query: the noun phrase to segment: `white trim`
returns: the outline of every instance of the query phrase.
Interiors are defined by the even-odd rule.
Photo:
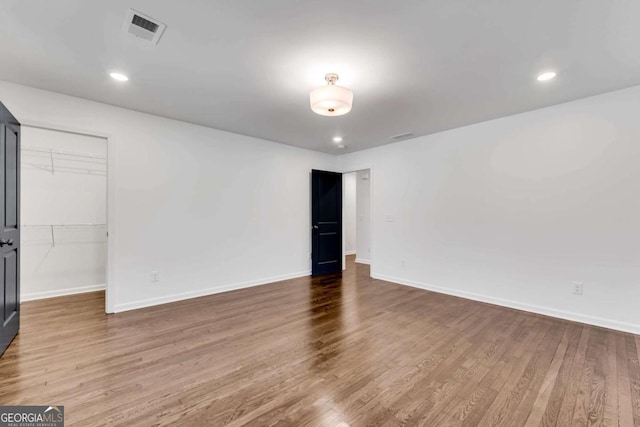
[[[570,312],[499,298],[447,288],[440,287],[430,284],[383,275],[371,273],[372,278],[386,281],[402,285],[449,295],[510,308],[581,323],[625,332],[640,335],[640,325],[631,324],[592,316],[578,313]]]
[[[310,276],[311,271],[306,271],[282,275],[251,281],[227,285],[223,285],[218,287],[187,292],[142,300],[123,304],[116,304],[114,307],[114,312],[117,313],[132,310],[164,304],[226,292],[236,290],[258,286],[270,284],[281,281],[302,277]]]
[[[39,292],[30,293],[21,295],[21,302],[37,300],[62,296],[65,296],[105,290],[105,284],[99,284],[101,285],[96,285],[72,288],[49,291]]]
[[[356,250],[352,250],[350,251],[345,251],[345,253],[343,254],[348,255],[356,255]]]
[[[81,128],[69,127],[57,125],[53,125],[49,123],[38,121],[29,120],[21,121],[21,126],[27,126],[27,127],[53,131],[80,135],[104,139],[109,139],[110,135],[106,133],[89,130]]]
[[[115,227],[116,223],[116,169],[117,165],[116,158],[116,146],[111,138],[107,137],[107,192],[106,196],[107,200],[107,243],[105,309],[106,314],[114,313],[115,302],[117,297],[116,264],[117,236]]]
[[[367,259],[357,258],[356,256],[355,262],[357,263],[369,265],[371,264],[371,261]]]

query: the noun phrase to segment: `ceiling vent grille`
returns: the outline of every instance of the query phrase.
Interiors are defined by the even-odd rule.
[[[166,25],[159,21],[130,8],[127,13],[123,27],[124,32],[151,43],[155,45],[157,44],[165,29]]]
[[[398,141],[415,137],[415,134],[410,132],[408,132],[406,133],[400,134],[393,136],[392,136],[389,138],[395,141]]]

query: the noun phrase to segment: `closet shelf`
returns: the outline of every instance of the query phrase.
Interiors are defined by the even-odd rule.
[[[102,154],[71,151],[53,149],[41,147],[31,146],[23,146],[20,150],[25,151],[43,153],[54,155],[67,156],[92,159],[106,160],[106,156]]]
[[[101,228],[105,228],[107,224],[89,223],[77,223],[75,224],[23,224],[19,227],[26,229],[41,229],[50,230],[52,247],[56,247],[55,234],[55,229],[74,229]]]
[[[45,228],[49,227],[62,228],[75,228],[98,227],[105,227],[107,224],[87,223],[79,223],[75,224],[22,224],[21,227],[26,228],[40,228],[45,227]]]
[[[48,163],[50,163],[51,173],[55,175],[56,164],[56,160],[59,161],[87,163],[101,165],[106,165],[107,159],[104,154],[93,153],[72,151],[60,150],[48,148],[32,146],[23,146],[21,149],[22,152],[33,153],[39,153],[40,155],[35,157],[46,158]],[[106,172],[106,171],[87,169],[90,174],[95,173]],[[69,169],[68,165],[59,169]]]

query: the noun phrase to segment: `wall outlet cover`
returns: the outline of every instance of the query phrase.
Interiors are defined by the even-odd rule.
[[[583,288],[584,284],[581,282],[573,282],[572,285],[572,293],[575,295],[583,295]]]

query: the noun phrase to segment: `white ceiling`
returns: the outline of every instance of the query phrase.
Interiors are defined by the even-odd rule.
[[[423,135],[621,88],[640,84],[640,2],[635,0],[338,0],[175,0],[2,0],[0,7],[0,79],[6,80],[261,138],[332,153],[341,153],[331,138],[341,134],[349,152],[392,142],[390,136],[407,132]],[[354,90],[354,110],[346,116],[334,118],[315,115],[309,110],[308,91],[323,84],[324,73],[339,72],[341,84]],[[158,46],[150,47],[122,32],[123,20],[130,7],[168,24]],[[558,78],[543,85],[534,79],[541,71],[556,69]],[[109,79],[108,72],[121,69],[131,78],[125,85]]]

